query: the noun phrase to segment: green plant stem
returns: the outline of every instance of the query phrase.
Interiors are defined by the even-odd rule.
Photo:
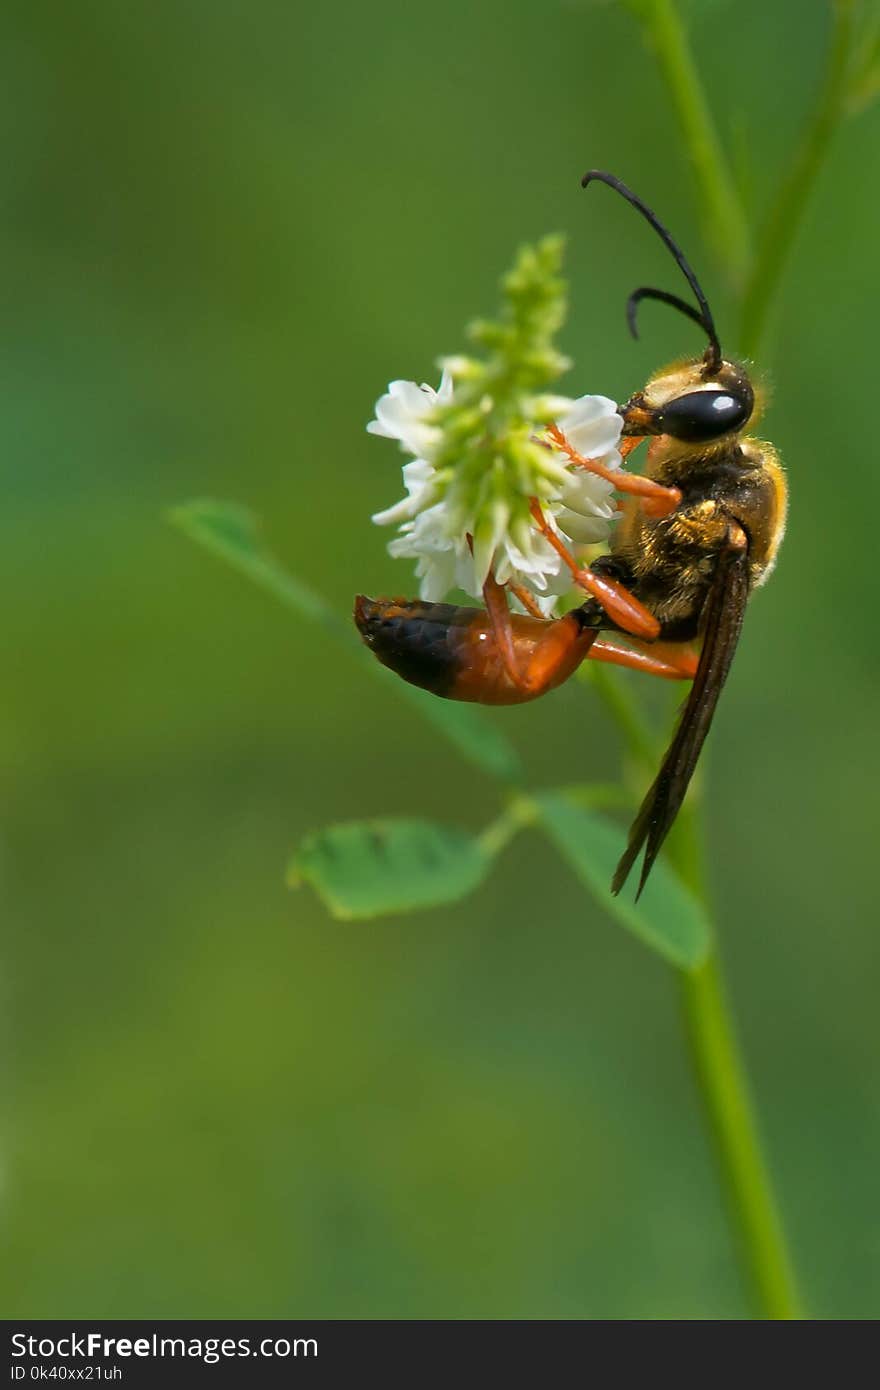
[[[664,77],[701,193],[711,245],[724,264],[734,284],[742,284],[749,258],[749,229],[737,188],[702,86],[684,25],[673,0],[626,0],[628,6],[641,20]]]
[[[479,837],[479,844],[484,853],[491,857],[498,855],[520,830],[534,823],[537,815],[536,809],[528,797],[521,795],[513,795],[499,816],[485,828]]]
[[[651,768],[656,759],[656,742],[645,722],[636,702],[617,676],[605,668],[600,662],[583,663],[578,674],[593,687],[621,732],[629,751],[636,761],[646,768]]]
[[[717,944],[703,965],[692,971],[678,971],[686,1036],[702,1101],[707,1115],[747,1283],[761,1316],[773,1320],[796,1319],[802,1316],[791,1262],[767,1164],[764,1159],[756,1117],[723,982]],[[712,916],[707,894],[697,801],[693,787],[669,841],[669,856],[681,879],[704,907],[710,921]],[[641,761],[655,743],[642,715],[610,672],[602,672],[599,689],[633,756]]]
[[[492,857],[497,856],[520,831],[535,824],[540,818],[540,809],[527,793],[515,793],[510,796],[504,810],[480,833],[479,842],[482,851]],[[554,793],[568,795],[581,806],[592,808],[596,807],[628,805],[630,800],[622,789],[615,784],[589,783],[579,783],[568,786],[560,786],[553,789]]]
[[[678,972],[685,1027],[698,1086],[707,1113],[746,1276],[760,1314],[770,1320],[789,1320],[803,1317],[793,1269],[767,1163],[763,1151],[744,1064],[726,995],[717,944],[705,964],[692,972]],[[706,904],[702,851],[694,802],[683,807],[673,854],[675,866],[690,890]]]
[[[709,1119],[746,1268],[760,1316],[774,1320],[798,1319],[803,1316],[777,1205],[761,1147],[744,1068],[725,995],[717,950],[702,967],[691,973],[679,972],[684,1018],[699,1087]]]
[[[753,356],[758,352],[765,333],[773,299],[811,191],[833,136],[846,111],[847,87],[855,35],[854,0],[834,0],[831,43],[824,78],[813,114],[807,124],[759,239],[743,298],[739,348],[744,356]]]

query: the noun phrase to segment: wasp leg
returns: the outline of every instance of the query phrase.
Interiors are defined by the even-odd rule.
[[[545,616],[530,591],[524,586],[509,580],[506,587],[519,601],[530,615],[536,619],[543,620]]]
[[[531,615],[544,625],[545,636],[536,641],[529,654],[525,666],[518,658],[506,589],[490,573],[482,589],[497,648],[511,681],[518,686],[531,698],[549,688],[560,664],[568,659],[568,634],[561,634],[555,623],[545,618],[526,590],[521,586],[516,586],[517,595],[528,609]]]
[[[643,476],[607,467],[598,460],[585,458],[574,449],[558,426],[551,425],[548,432],[555,445],[563,451],[575,466],[591,472],[611,483],[619,491],[643,498],[642,508],[645,514],[655,518],[667,515],[676,509],[682,500],[680,489],[667,487]],[[621,442],[620,452],[624,458],[641,440],[643,436],[633,436]]]
[[[491,616],[485,611],[446,604],[400,599],[369,599],[359,595],[355,602],[354,620],[364,640],[378,660],[410,683],[446,698],[492,705],[520,704],[536,698],[565,681],[584,660],[597,637],[597,629],[585,625],[578,610],[554,621],[507,613],[517,674],[514,680],[501,653]]]
[[[541,533],[558,553],[571,572],[575,583],[595,598],[602,608],[619,628],[634,636],[652,641],[659,635],[661,628],[659,621],[617,580],[605,577],[581,566],[546,520],[538,500],[532,497],[530,505],[531,513]]]
[[[512,591],[533,618],[544,621],[545,616],[524,586],[510,582],[506,585],[500,585],[490,571],[483,586],[482,593],[493,626],[496,642],[511,678],[516,682],[521,678],[516,660],[510,618],[510,612],[506,590]],[[473,538],[469,534],[467,540],[473,555]]]
[[[618,446],[618,451],[625,460],[632,451],[642,443],[647,436],[642,436],[635,435],[626,437],[620,439]]]
[[[559,619],[544,621],[545,633],[534,643],[526,673],[526,698],[533,698],[555,688],[567,679],[588,655],[596,640],[596,630],[582,625],[578,610]]]
[[[521,684],[523,679],[516,657],[510,611],[505,591],[490,571],[483,586],[483,596],[492,626],[495,642],[508,674],[515,684]]]
[[[647,647],[623,645],[612,638],[604,637],[596,640],[590,650],[588,659],[617,665],[667,679],[693,679],[698,665],[698,654],[682,644],[658,642]]]

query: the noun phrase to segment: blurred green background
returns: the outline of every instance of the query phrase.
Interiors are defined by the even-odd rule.
[[[603,189],[581,195],[577,178],[589,164],[615,169],[663,213],[703,274],[724,337],[732,316],[701,235],[695,193],[664,87],[630,17],[612,3],[332,4],[8,0],[3,16],[2,387],[2,867],[7,1074],[5,1316],[736,1317],[748,1314],[682,1042],[672,973],[596,910],[543,841],[524,836],[488,885],[463,907],[351,926],[332,922],[309,892],[284,888],[287,853],[307,830],[335,819],[416,812],[477,827],[494,812],[494,792],[345,655],[166,526],[164,508],[196,494],[235,497],[264,515],[273,546],[345,612],[354,593],[413,588],[367,517],[399,496],[399,456],[363,432],[375,398],[394,375],[435,381],[435,356],[462,348],[465,321],[496,306],[496,283],[519,243],[551,229],[569,235],[571,390],[625,396],[665,359],[697,347],[689,327],[661,309],[646,310],[641,343],[626,338],[622,299],[636,283],[682,286],[643,224]],[[788,462],[794,501],[779,573],[754,603],[713,742],[707,793],[713,880],[735,1003],[782,1203],[814,1313],[831,1318],[880,1314],[877,858],[876,444],[871,437],[880,207],[877,111],[849,124],[832,151],[787,273],[768,362],[775,396],[764,426]],[[828,23],[824,5],[719,3],[690,6],[700,65],[758,215],[767,204],[821,72]],[[589,692],[573,684],[532,708],[493,713],[524,751],[536,784],[617,775],[618,740]]]

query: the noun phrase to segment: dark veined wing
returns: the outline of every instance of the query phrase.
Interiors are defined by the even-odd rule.
[[[744,533],[734,523],[729,546],[721,555],[707,601],[703,643],[698,668],[675,734],[656,778],[645,798],[630,831],[627,847],[617,867],[612,883],[612,893],[617,894],[621,890],[643,846],[645,853],[636,899],[640,896],[653,864],[682,804],[715,712],[719,697],[729,671],[740,633],[749,592],[749,562]]]

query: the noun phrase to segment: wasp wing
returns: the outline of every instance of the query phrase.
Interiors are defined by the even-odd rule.
[[[630,831],[627,847],[617,867],[612,884],[612,893],[617,894],[621,890],[643,846],[645,853],[636,899],[640,896],[654,862],[682,804],[710,725],[736,649],[749,592],[748,548],[731,546],[722,553],[707,601],[703,642],[698,668],[675,734],[656,778],[645,798]]]

